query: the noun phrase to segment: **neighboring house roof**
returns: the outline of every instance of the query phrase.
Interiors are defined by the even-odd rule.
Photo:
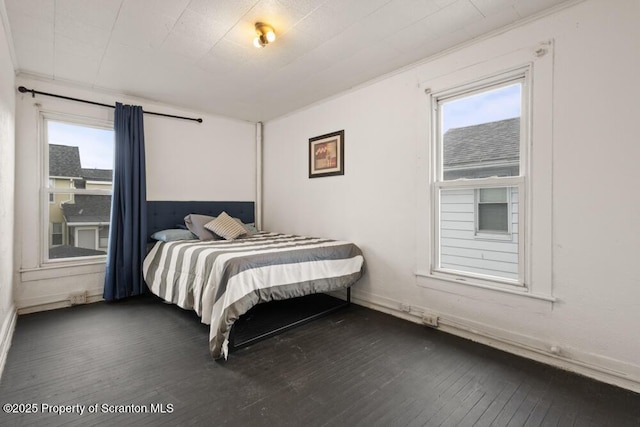
[[[77,247],[66,245],[58,246],[49,249],[49,259],[53,259],[66,258],[86,256],[105,255],[106,253],[105,251],[89,249],[85,248]]]
[[[74,198],[74,203],[66,203],[62,204],[63,213],[67,223],[110,223],[111,195],[88,195],[76,194]]]
[[[444,156],[444,168],[451,167],[466,167],[479,166],[484,162],[494,162],[498,161],[515,162],[519,161],[520,123],[519,117],[505,120],[458,128],[450,129],[443,136]]]
[[[86,180],[93,181],[98,181],[111,182],[113,178],[113,169],[93,169],[81,168],[82,177]]]
[[[79,151],[79,147],[72,146],[49,144],[49,175],[59,177],[81,177],[81,165]]]

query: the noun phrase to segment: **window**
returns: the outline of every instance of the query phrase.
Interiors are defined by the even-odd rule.
[[[524,285],[524,232],[521,195],[525,193],[526,156],[528,139],[526,130],[528,105],[527,87],[528,71],[525,69],[431,95],[435,130],[433,137],[433,174],[431,188],[434,218],[433,229],[434,234],[432,272],[461,280],[472,279],[479,282],[504,283],[511,285]]]
[[[488,188],[476,190],[476,234],[506,234],[510,232],[509,207],[509,188]]]
[[[111,204],[111,186],[114,157],[114,133],[109,123],[96,123],[70,122],[67,118],[63,121],[54,116],[43,115],[46,158],[43,185],[47,209],[43,210],[44,214],[43,223],[47,225],[48,230],[43,252],[44,261],[53,260],[104,257],[107,251]]]
[[[55,203],[55,194],[53,193],[49,193],[49,203]],[[55,180],[53,179],[49,179],[49,188],[53,188],[55,184]]]
[[[62,223],[52,223],[51,226],[51,246],[58,246],[63,244],[63,228]]]
[[[424,119],[424,143],[417,146],[417,175],[424,184],[424,191],[415,192],[419,214],[416,223],[416,282],[418,286],[445,292],[455,292],[471,285],[473,295],[482,295],[482,289],[554,302],[552,269],[553,249],[552,221],[553,203],[553,80],[553,41],[545,41],[534,46],[495,42],[491,50],[482,45],[467,48],[472,54],[440,59],[426,65],[421,73],[428,78],[419,83],[419,89],[427,95],[421,115]],[[489,199],[486,193],[480,203],[480,190],[499,189],[506,194],[506,219],[509,229],[505,232],[505,197]],[[494,206],[481,206],[492,201]]]

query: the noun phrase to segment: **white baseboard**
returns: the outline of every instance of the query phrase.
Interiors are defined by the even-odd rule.
[[[69,293],[58,294],[22,299],[17,302],[17,312],[19,315],[63,308],[72,306],[69,299]],[[86,304],[102,301],[103,289],[91,289],[87,291]]]
[[[11,306],[5,318],[2,323],[2,328],[0,331],[0,379],[3,372],[7,357],[9,349],[11,345],[13,335],[15,328],[17,317],[17,312],[14,305]]]
[[[537,338],[452,315],[436,312],[427,308],[411,306],[411,311],[405,312],[400,310],[401,302],[362,291],[353,289],[351,302],[423,325],[422,313],[437,314],[439,322],[437,329],[458,336],[514,354],[595,379],[599,381],[640,393],[640,366],[601,355],[590,353],[558,343],[546,342]]]

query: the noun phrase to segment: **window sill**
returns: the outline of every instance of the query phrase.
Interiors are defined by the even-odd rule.
[[[477,232],[473,235],[475,240],[486,241],[513,241],[513,237],[512,233],[497,233],[481,232]]]
[[[89,274],[102,273],[105,271],[106,259],[99,259],[89,260],[82,262],[74,261],[70,262],[48,263],[35,268],[26,268],[19,270],[21,277],[21,282],[26,282],[53,279],[63,277],[76,276]]]
[[[551,295],[531,293],[526,287],[511,285],[479,283],[471,278],[465,278],[465,280],[458,280],[451,276],[446,275],[420,272],[416,272],[414,276],[418,277],[431,279],[428,284],[418,280],[417,284],[422,287],[431,289],[451,291],[451,289],[446,289],[439,281],[454,283],[458,285],[470,286],[474,288],[484,289],[494,291],[550,302],[556,302],[556,298]]]

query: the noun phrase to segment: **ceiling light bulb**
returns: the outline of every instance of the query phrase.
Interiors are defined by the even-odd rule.
[[[266,34],[266,39],[267,37],[268,42],[273,42],[276,38],[276,36],[273,30],[268,30]]]
[[[255,37],[253,41],[253,45],[257,48],[261,48],[265,46],[261,43],[260,37]]]

